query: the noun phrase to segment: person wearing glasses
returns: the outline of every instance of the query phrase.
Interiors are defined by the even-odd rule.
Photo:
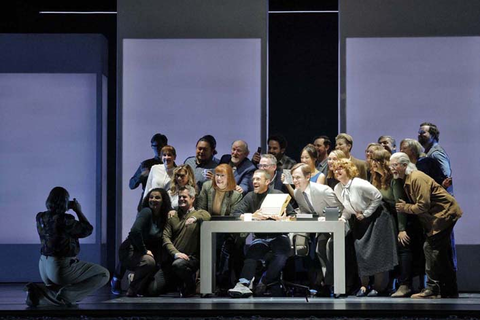
[[[170,186],[168,193],[170,197],[172,208],[177,211],[178,207],[178,191],[179,189],[188,185],[192,187],[198,192],[197,186],[195,182],[195,176],[191,167],[187,165],[180,165],[174,169],[173,174],[173,180]]]
[[[419,293],[412,295],[413,299],[458,298],[458,293],[454,255],[454,244],[450,241],[454,226],[463,213],[455,199],[447,190],[430,177],[417,169],[410,161],[408,155],[398,151],[390,157],[390,166],[395,179],[404,179],[403,187],[409,203],[400,199],[396,204],[396,210],[410,215],[417,215],[426,235],[426,239],[423,246],[425,258],[425,270],[427,277],[426,287]]]
[[[395,273],[398,285],[397,290],[390,296],[394,298],[409,297],[412,293],[412,278],[413,274],[424,276],[424,260],[423,253],[418,250],[423,242],[423,233],[419,227],[417,218],[401,213],[396,213],[395,204],[400,199],[406,199],[403,190],[403,186],[393,179],[393,175],[389,165],[391,153],[386,149],[382,149],[372,152],[370,161],[371,165],[372,183],[381,193],[384,206],[388,209],[392,222],[398,227],[395,231],[397,235],[397,245],[399,261],[399,266]],[[389,284],[393,285],[393,281]]]
[[[242,200],[242,194],[236,190],[236,183],[232,167],[227,164],[221,164],[214,169],[214,176],[212,180],[206,181],[203,185],[197,201],[197,209],[205,210],[209,212],[212,217],[225,216],[230,216],[234,207]],[[245,243],[245,237],[242,237],[237,234],[232,234],[216,233],[217,253],[216,270],[217,284],[220,294],[224,294],[227,289],[231,288],[232,284],[232,275],[235,279],[240,273],[244,258],[243,251],[243,247]]]
[[[227,216],[231,214],[233,208],[242,198],[242,194],[235,190],[236,186],[232,168],[226,164],[221,164],[214,169],[214,178],[204,183],[198,198],[197,208],[208,211],[213,216]]]
[[[139,212],[142,208],[142,202],[144,197],[145,189],[149,174],[152,166],[155,165],[162,164],[161,154],[161,150],[164,146],[168,144],[168,139],[164,134],[156,133],[151,139],[151,147],[154,153],[154,157],[146,160],[142,161],[135,173],[130,179],[129,184],[129,188],[132,190],[136,189],[140,185],[142,185],[142,192],[139,203],[137,209]]]
[[[398,263],[396,239],[390,214],[382,204],[382,195],[379,190],[367,181],[359,178],[357,168],[353,162],[348,159],[341,159],[333,164],[336,179],[340,182],[335,186],[334,192],[344,208],[341,219],[350,225],[354,239],[354,243],[358,266],[358,271],[361,281],[361,286],[356,295],[358,297],[375,297],[385,290],[388,280],[388,272],[394,268]],[[374,287],[369,291],[368,286],[370,276],[374,276]]]
[[[258,169],[264,170],[269,173],[270,178],[269,189],[273,190],[273,189],[281,191],[284,193],[289,193],[289,192],[285,184],[283,184],[282,179],[283,169],[277,167],[277,160],[275,156],[271,154],[263,154],[261,156],[259,164],[257,165]]]

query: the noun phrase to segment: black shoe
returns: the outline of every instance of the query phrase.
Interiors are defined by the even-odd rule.
[[[27,296],[26,297],[25,303],[30,307],[37,307],[39,304],[39,293],[36,284],[32,283],[28,283],[24,288],[24,292],[25,291]]]
[[[332,293],[331,286],[325,285],[318,290],[316,296],[319,297],[331,297],[332,295]]]
[[[270,297],[285,297],[285,292],[281,285],[278,283],[268,286],[267,287],[267,291],[264,295],[264,296],[268,295]]]
[[[121,286],[121,279],[116,278],[118,277],[113,276],[110,282],[111,288],[111,293],[115,295],[121,295],[122,291]]]
[[[449,292],[445,293],[441,293],[441,298],[459,298],[459,296],[458,292]]]
[[[262,281],[259,281],[255,288],[253,292],[254,294],[254,296],[260,297],[264,296],[266,291],[267,287]]]

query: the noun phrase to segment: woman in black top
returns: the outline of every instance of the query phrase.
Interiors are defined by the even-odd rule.
[[[142,204],[142,210],[138,213],[135,221],[126,240],[120,245],[119,256],[120,262],[128,269],[134,271],[133,279],[126,294],[130,297],[135,297],[144,295],[153,296],[160,294],[165,288],[165,282],[163,278],[163,273],[159,274],[162,279],[155,279],[157,271],[161,268],[162,258],[162,236],[171,208],[171,203],[167,192],[164,189],[156,188],[149,191]]]
[[[41,255],[39,263],[39,271],[44,285],[30,283],[26,285],[27,297],[26,302],[30,307],[51,305],[66,306],[74,304],[108,282],[109,276],[108,270],[99,265],[81,261],[76,257],[80,251],[79,238],[85,238],[92,234],[93,228],[81,210],[81,204],[75,199],[69,202],[69,194],[67,190],[61,187],[55,187],[51,191],[46,201],[47,211],[38,213],[36,217],[37,230],[41,241]],[[76,213],[78,220],[72,215],[65,212],[71,209]]]

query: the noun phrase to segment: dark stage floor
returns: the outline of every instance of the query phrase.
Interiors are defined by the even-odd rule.
[[[352,296],[337,299],[331,298],[311,298],[308,303],[305,298],[255,298],[241,299],[219,298],[191,298],[183,299],[173,295],[153,298],[137,298],[117,297],[110,294],[109,287],[105,287],[96,294],[87,298],[76,307],[68,308],[28,308],[25,304],[25,293],[22,289],[24,284],[0,284],[0,319],[6,317],[19,319],[45,317],[66,317],[99,318],[158,317],[162,318],[177,317],[189,318],[196,317],[233,317],[237,318],[257,316],[271,318],[305,318],[314,317],[318,318],[337,317],[371,318],[376,317],[396,318],[401,319],[423,317],[448,318],[453,316],[475,318],[480,317],[480,294],[461,294],[459,299],[416,300],[408,299],[393,299],[388,297],[368,298],[357,298]]]

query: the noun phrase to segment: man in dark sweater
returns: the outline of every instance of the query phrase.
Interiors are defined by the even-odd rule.
[[[174,275],[178,277],[182,284],[181,292],[183,297],[189,297],[195,294],[196,287],[195,276],[200,264],[200,222],[210,220],[210,214],[204,210],[196,210],[193,206],[195,199],[195,189],[190,186],[181,187],[178,193],[179,199],[178,198],[179,206],[178,213],[169,219],[165,228],[163,236],[163,245],[174,260],[172,264],[172,271]]]
[[[135,173],[130,179],[129,184],[129,188],[132,190],[136,189],[140,184],[142,187],[142,192],[139,203],[137,209],[138,211],[142,210],[141,205],[143,199],[143,195],[151,167],[154,165],[162,164],[160,152],[163,147],[168,144],[168,139],[164,134],[156,133],[151,139],[151,147],[154,153],[154,158],[152,158],[145,160],[140,164]]]
[[[267,253],[272,252],[274,257],[269,261],[266,273],[259,281],[254,291],[256,296],[262,296],[265,292],[267,287],[280,279],[280,274],[291,251],[290,240],[287,234],[271,233],[263,233],[259,234],[254,234],[254,239],[247,252],[244,266],[240,275],[239,281],[235,287],[229,290],[229,296],[236,298],[250,297],[253,293],[249,288],[254,277],[258,260],[264,259]],[[267,215],[263,213],[261,207],[262,203],[268,194],[277,194],[282,192],[269,188],[271,176],[266,170],[256,170],[252,179],[254,191],[248,193],[245,197],[233,210],[233,214],[238,216],[244,213],[253,213],[252,218],[255,220],[280,219],[280,216]],[[286,214],[293,214],[294,210],[289,204],[286,209]]]

